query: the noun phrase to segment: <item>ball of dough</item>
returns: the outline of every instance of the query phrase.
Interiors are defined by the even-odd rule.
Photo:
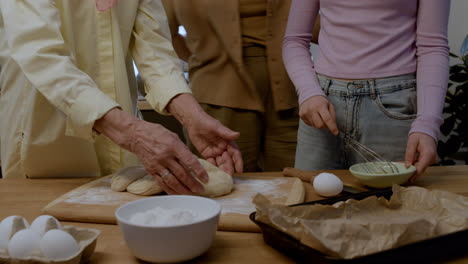
[[[28,229],[24,229],[19,231],[15,234],[13,236],[9,242],[8,247],[8,253],[12,258],[23,259],[32,256],[40,256],[40,242],[41,238],[35,231]]]
[[[327,197],[331,196],[335,196],[341,192],[343,188],[343,184],[341,180],[335,175],[331,173],[320,173],[320,174],[316,176],[313,180],[313,186],[315,190],[319,195]]]
[[[127,190],[128,192],[139,195],[150,195],[157,194],[163,191],[154,178],[150,175],[143,176],[141,175],[144,170],[143,166],[133,166],[121,170],[112,177],[112,184],[111,189],[115,191]],[[208,174],[209,182],[205,184],[199,181],[206,190],[200,196],[211,197],[216,197],[228,194],[232,191],[233,185],[233,181],[232,176],[226,173],[217,167],[205,160],[199,158],[199,161]]]
[[[223,171],[209,162],[200,158],[199,160],[201,164],[206,171],[209,177],[209,180],[207,184],[202,184],[205,189],[201,196],[208,197],[217,197],[228,194],[232,191],[233,185],[233,181],[232,176]]]
[[[38,217],[31,223],[30,229],[38,233],[41,237],[48,231],[52,229],[61,229],[61,225],[58,220],[54,217],[49,215],[42,215]]]
[[[127,192],[139,195],[152,195],[157,194],[162,192],[163,190],[159,185],[154,179],[155,178],[151,175],[147,175],[129,184],[127,188],[126,187]]]
[[[67,259],[75,255],[79,250],[79,246],[76,240],[68,233],[62,230],[57,229],[53,229],[44,234],[44,235],[40,241],[40,248],[43,255],[47,258],[51,260],[62,260]]]

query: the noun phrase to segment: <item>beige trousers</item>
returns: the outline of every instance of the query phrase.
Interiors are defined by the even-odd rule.
[[[236,142],[242,154],[244,163],[244,172],[271,171],[279,171],[286,167],[293,167],[297,141],[297,134],[299,119],[297,108],[280,111],[274,110],[273,100],[271,92],[266,57],[258,48],[244,48],[244,62],[252,76],[265,103],[265,113],[256,111],[232,108],[208,104],[201,103],[202,108],[209,114],[231,129],[240,133],[240,137]],[[191,150],[198,154],[193,146],[186,136],[189,147]]]

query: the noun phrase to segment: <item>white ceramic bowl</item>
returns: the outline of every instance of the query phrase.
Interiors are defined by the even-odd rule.
[[[221,207],[219,203],[211,199],[196,196],[178,195],[167,195],[141,199],[123,204],[115,213],[117,220],[123,234],[128,247],[135,256],[142,260],[150,262],[162,262],[166,263],[175,262],[182,262],[196,257],[204,253],[211,245],[216,233],[219,216],[221,211]],[[200,216],[200,220],[189,224],[166,226],[146,226],[134,224],[130,221],[131,217],[136,213],[141,213],[157,207],[168,209],[173,208],[188,209],[196,213]]]
[[[390,187],[394,184],[400,185],[407,182],[414,173],[415,173],[416,169],[413,165],[408,168],[406,168],[404,164],[399,162],[390,162],[398,168],[398,172],[392,173],[369,173],[365,167],[365,163],[359,163],[352,166],[349,169],[352,175],[365,185],[376,188],[381,188]],[[376,166],[389,167],[386,162],[369,162],[366,166]]]

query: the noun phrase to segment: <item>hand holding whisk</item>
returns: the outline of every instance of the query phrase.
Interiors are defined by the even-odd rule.
[[[380,155],[371,149],[367,147],[351,137],[340,131],[340,135],[346,145],[357,154],[360,158],[362,158],[365,162],[361,164],[363,169],[365,169],[367,173],[376,174],[382,174],[399,173],[398,167],[392,162],[386,160]]]

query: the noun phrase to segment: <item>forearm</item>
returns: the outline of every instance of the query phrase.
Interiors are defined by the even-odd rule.
[[[205,113],[193,96],[191,94],[183,93],[185,94],[180,94],[171,99],[167,106],[167,110],[186,128],[191,127],[194,121],[198,121],[201,115],[205,114]]]
[[[442,113],[445,97],[446,89],[447,85],[434,86],[433,84],[422,84],[425,82],[418,82],[417,103],[418,106],[417,117],[413,122],[411,126],[410,134],[415,132],[419,132],[424,133],[432,137],[436,141],[438,141],[440,134],[440,126],[443,124]]]
[[[421,132],[429,135],[437,141],[440,133],[439,128],[443,122],[442,117],[443,106],[448,83],[449,67],[449,50],[447,36],[447,32],[450,1],[427,0],[422,2],[418,9],[418,19],[416,39],[417,57],[417,100],[418,114],[417,118],[413,123],[410,133],[417,132]]]
[[[295,85],[299,98],[300,104],[309,98],[316,95],[320,95],[324,96],[317,79],[310,51],[310,43],[313,37],[314,26],[319,8],[318,1],[304,0],[292,2],[287,26],[283,43],[283,59],[285,66],[290,78]]]
[[[449,68],[448,55],[448,48],[445,56],[442,51],[426,55],[418,59],[417,82],[417,117],[412,124],[410,133],[419,132],[424,133],[432,137],[437,142],[440,136],[440,127],[443,123],[442,112],[443,110],[448,83]]]
[[[191,92],[187,85],[185,77],[181,68],[181,62],[174,50],[171,38],[172,33],[168,26],[165,11],[160,1],[144,0],[140,0],[140,8],[134,23],[133,38],[129,47],[135,63],[138,68],[140,74],[145,83],[146,98],[153,108],[160,113],[166,114],[165,110],[168,102],[177,94]]]
[[[131,150],[132,133],[127,132],[129,131],[133,131],[135,126],[135,122],[139,120],[126,113],[118,108],[114,108],[109,111],[101,118],[95,121],[93,128],[96,131],[106,136],[124,149]]]
[[[34,88],[52,105],[59,110],[67,117],[65,132],[67,136],[79,137],[88,140],[92,140],[92,128],[94,121],[112,108],[118,105],[115,101],[110,98],[99,89],[93,79],[80,69],[73,58],[76,56],[66,43],[58,25],[62,23],[60,19],[60,12],[52,1],[40,0],[17,1],[13,0],[0,0],[0,17],[3,17],[4,29],[2,36],[9,45],[9,56],[20,69]]]

